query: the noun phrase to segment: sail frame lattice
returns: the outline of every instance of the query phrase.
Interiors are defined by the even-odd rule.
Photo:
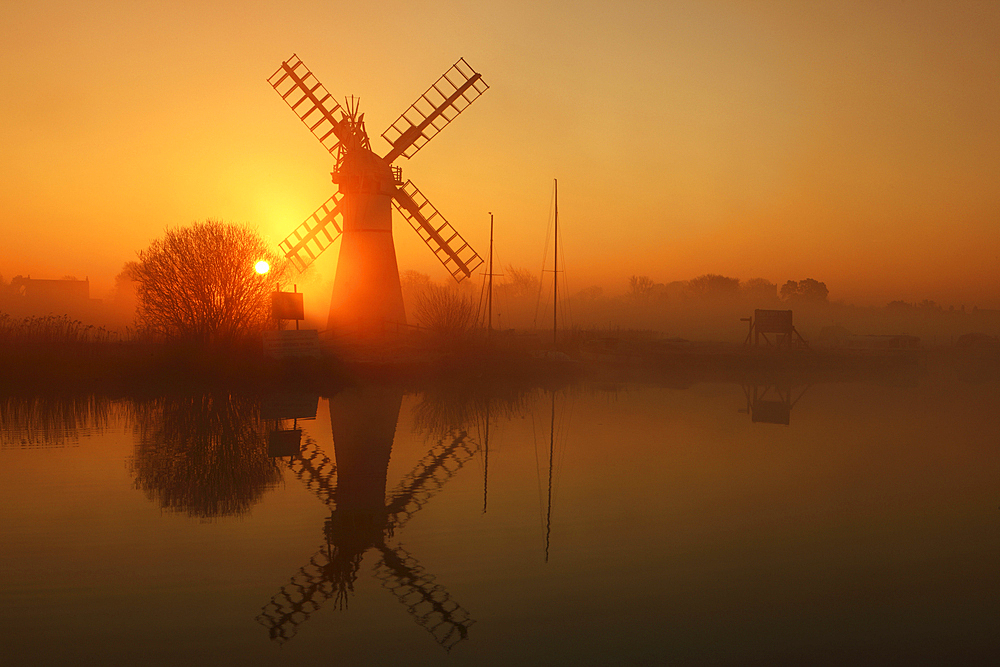
[[[453,430],[435,444],[408,475],[401,480],[391,495],[391,499],[387,504],[391,526],[394,531],[401,528],[469,461],[479,452],[480,447],[465,431]]]
[[[475,623],[468,611],[452,598],[448,590],[429,574],[411,554],[400,546],[389,548],[383,545],[381,549],[381,558],[375,565],[375,576],[382,582],[382,586],[391,592],[406,608],[415,621],[432,635],[437,643],[448,650],[468,637],[469,628]]]
[[[455,280],[460,283],[482,264],[483,260],[478,254],[409,179],[399,189],[393,199],[393,204],[409,223]]]
[[[344,195],[337,191],[278,245],[283,255],[290,260],[300,273],[314,262],[316,258],[338,239],[344,228],[337,218],[343,215],[340,206]],[[331,226],[336,230],[336,234],[331,233]]]
[[[337,132],[340,120],[334,114],[340,112],[341,117],[346,115],[341,106],[294,53],[268,80],[275,90],[321,143],[335,157],[341,140]]]
[[[381,136],[394,147],[387,157],[390,161],[400,154],[409,159],[489,88],[478,73],[461,58],[450,68],[407,109]]]

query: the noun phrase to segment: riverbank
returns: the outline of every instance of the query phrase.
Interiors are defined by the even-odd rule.
[[[407,343],[403,345],[326,349],[319,358],[269,359],[256,347],[213,349],[150,343],[87,341],[70,343],[8,346],[0,351],[0,390],[6,393],[61,392],[96,392],[104,394],[157,394],[176,391],[224,390],[242,393],[257,393],[291,388],[329,395],[350,384],[393,383],[417,389],[430,385],[508,385],[542,387],[559,386],[584,378],[613,381],[649,381],[669,386],[685,387],[701,382],[733,382],[741,384],[794,383],[876,380],[893,383],[911,383],[924,374],[929,357],[955,368],[959,375],[977,382],[1000,378],[1000,350],[995,346],[932,348],[928,350],[789,350],[757,349],[718,343],[687,343],[624,347],[589,354],[585,346],[567,354],[483,341],[466,341],[450,345]]]

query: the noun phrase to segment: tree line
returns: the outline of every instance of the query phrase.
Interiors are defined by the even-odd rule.
[[[627,298],[634,303],[645,304],[674,300],[678,301],[693,300],[730,301],[743,300],[771,304],[781,301],[789,303],[827,303],[829,291],[825,283],[809,278],[799,281],[789,280],[779,288],[777,284],[762,278],[752,278],[745,281],[717,274],[705,274],[689,280],[657,283],[647,276],[631,276],[628,280]]]

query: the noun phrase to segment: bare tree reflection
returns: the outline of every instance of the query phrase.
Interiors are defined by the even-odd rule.
[[[0,446],[7,448],[26,448],[63,447],[78,442],[80,436],[103,432],[117,417],[121,407],[110,398],[89,394],[69,395],[0,396]]]
[[[201,518],[211,518],[245,514],[263,495],[281,480],[281,471],[266,454],[267,434],[259,415],[259,403],[245,397],[207,394],[197,396],[165,397],[133,405],[133,416],[138,438],[131,466],[136,486],[166,510]]]

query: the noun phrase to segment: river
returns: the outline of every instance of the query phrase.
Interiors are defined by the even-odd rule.
[[[26,396],[0,398],[0,632],[4,664],[297,665],[564,665],[985,664],[1000,655],[1000,381],[966,382],[948,363],[932,363],[912,373],[847,381],[750,385],[606,378],[543,388],[407,390],[389,385],[353,387],[324,397],[299,394],[130,397]]]

